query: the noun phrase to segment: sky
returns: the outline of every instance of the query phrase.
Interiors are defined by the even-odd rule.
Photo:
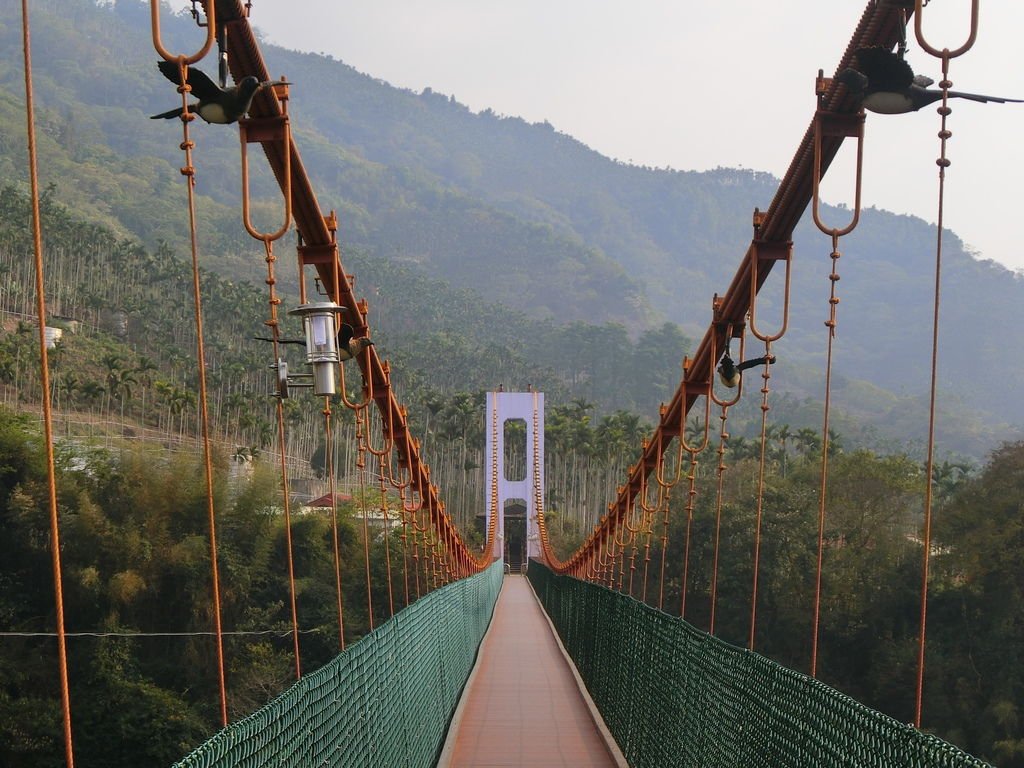
[[[255,0],[250,20],[267,41],[292,49],[328,54],[378,79],[418,92],[427,87],[455,98],[476,112],[486,109],[532,122],[546,121],[606,156],[635,164],[684,170],[737,167],[783,175],[814,113],[814,78],[819,68],[831,76],[864,9],[865,0],[717,0],[517,0],[498,4],[489,0]],[[982,104],[957,100],[950,118],[944,222],[979,256],[1024,271],[1024,253],[1016,225],[1024,198],[1017,178],[1024,167],[1024,104]],[[899,117],[868,114],[862,203],[936,222],[940,118],[931,107]],[[1024,49],[1017,41],[1024,33],[1024,2],[981,3],[977,44],[949,67],[954,89],[1024,99]],[[922,20],[932,46],[957,48],[968,38],[970,0],[932,0]],[[852,142],[848,142],[823,184],[824,201],[852,204]],[[908,60],[916,72],[940,81],[941,63],[918,47],[911,26]],[[295,84],[292,97],[301,98],[302,83]]]

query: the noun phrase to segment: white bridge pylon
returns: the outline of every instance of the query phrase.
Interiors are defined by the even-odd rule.
[[[544,394],[539,392],[487,392],[487,438],[485,455],[488,460],[486,490],[487,525],[491,522],[491,515],[497,514],[496,538],[491,552],[495,558],[504,558],[505,528],[504,516],[506,501],[519,500],[525,503],[526,517],[527,557],[541,557],[539,525],[537,519],[537,495],[544,493]],[[512,420],[523,420],[526,425],[525,477],[514,481],[506,476],[505,447],[505,423]],[[493,489],[490,479],[497,476],[497,504],[492,497]]]

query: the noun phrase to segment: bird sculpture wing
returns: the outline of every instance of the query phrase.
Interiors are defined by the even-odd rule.
[[[353,327],[344,322],[338,332],[338,336],[339,346],[348,350],[349,343],[353,337],[354,331]]]
[[[986,103],[990,102],[999,103],[1022,103],[1024,100],[970,93],[955,91],[950,91],[948,96],[953,97],[962,98],[978,102]],[[941,90],[935,92],[941,94]]]
[[[852,92],[858,94],[863,93],[868,86],[869,82],[867,77],[860,72],[852,68],[846,68],[837,75],[838,81],[846,85],[847,89]]]
[[[305,346],[305,340],[301,339],[291,339],[281,338],[277,340],[279,344],[289,344]],[[254,336],[254,339],[273,343],[274,339],[270,337]]]
[[[914,73],[909,64],[895,53],[883,47],[860,48],[856,53],[857,68],[868,80],[872,91],[903,91],[909,88],[914,82]]]
[[[754,367],[762,365],[771,364],[775,362],[775,355],[766,355],[759,357],[746,360],[736,365],[736,370],[741,372]]]
[[[201,101],[216,101],[225,93],[212,79],[199,69],[189,67],[187,71],[187,83],[191,88],[192,94]],[[181,86],[180,69],[177,62],[162,60],[158,62],[159,71],[169,80],[176,85]]]

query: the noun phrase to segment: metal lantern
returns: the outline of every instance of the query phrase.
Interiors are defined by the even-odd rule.
[[[301,305],[289,311],[289,315],[299,315],[303,322],[306,346],[306,361],[313,367],[313,388],[316,395],[335,395],[335,366],[340,362],[338,353],[335,316],[346,308],[331,302],[314,302]]]

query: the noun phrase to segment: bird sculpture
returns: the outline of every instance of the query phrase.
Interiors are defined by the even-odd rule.
[[[234,87],[222,88],[207,75],[200,70],[190,67],[187,71],[187,82],[198,101],[189,105],[189,111],[199,115],[206,123],[219,124],[228,124],[233,123],[246,114],[256,93],[262,89],[273,84],[273,81],[260,82],[256,77],[246,76]],[[157,63],[160,70],[168,80],[179,86],[181,85],[180,69],[177,62],[162,60]],[[153,115],[151,119],[169,119],[182,116],[182,106],[163,113]]]
[[[374,342],[367,337],[353,338],[354,330],[350,324],[342,323],[337,335],[339,361],[343,362],[354,358],[370,346],[374,346]],[[305,339],[278,339],[278,344],[306,345]],[[270,342],[274,341],[271,337],[254,336],[255,339]]]
[[[749,359],[737,364],[732,359],[727,349],[721,359],[717,369],[721,381],[727,388],[735,388],[739,384],[742,371],[761,365],[772,364],[777,360],[774,355],[766,355],[761,357]]]
[[[851,93],[860,97],[862,106],[869,111],[882,114],[902,114],[915,111],[941,100],[943,96],[943,90],[927,88],[935,82],[924,75],[915,75],[909,64],[895,52],[883,47],[860,48],[855,55],[856,68],[845,68],[837,77],[838,81],[844,84]],[[962,98],[980,102],[1019,102],[1023,100],[954,91],[949,91],[948,96],[952,98]]]
[[[342,362],[354,358],[362,352],[368,347],[375,344],[367,337],[353,338],[354,330],[352,326],[344,322],[338,332],[338,346],[339,358]]]

